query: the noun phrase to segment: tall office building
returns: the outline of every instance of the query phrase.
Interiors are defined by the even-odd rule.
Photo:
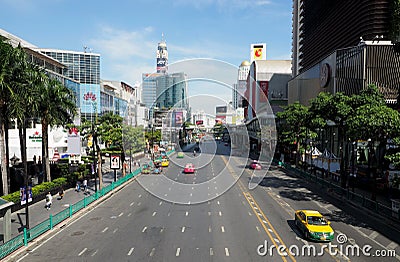
[[[163,33],[161,42],[158,43],[156,62],[157,64],[157,73],[162,73],[166,74],[168,71],[168,53],[166,44]]]
[[[80,111],[81,109],[81,116],[87,119],[93,119],[96,114],[101,114],[100,91],[100,54],[81,52],[62,50],[37,48],[36,51],[40,52],[66,65],[63,72],[64,76],[68,77],[80,82],[79,94],[77,95]]]
[[[338,49],[345,48],[357,45],[361,39],[366,40],[374,40],[378,35],[379,40],[388,40],[393,32],[391,32],[392,1],[390,0],[354,0],[350,1],[346,0],[338,0],[334,1],[326,0],[293,0],[292,55],[292,76],[294,77],[308,69],[333,52]]]
[[[167,74],[156,77],[156,97],[157,95],[156,103],[157,108],[182,108],[187,109],[188,105],[186,75],[181,72],[179,73]]]
[[[156,81],[157,77],[161,76],[163,74],[157,73],[143,73],[142,76],[142,101],[145,105],[149,109],[155,106],[155,102],[157,97],[157,83]]]
[[[250,62],[248,61],[243,61],[239,67],[238,70],[238,74],[237,83],[233,84],[232,97],[233,108],[236,109],[243,106],[242,103],[242,99],[243,99],[246,88],[247,77],[249,73],[250,69]]]

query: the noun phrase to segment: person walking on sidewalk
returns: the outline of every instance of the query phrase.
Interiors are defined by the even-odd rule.
[[[52,196],[50,192],[46,195],[45,199],[46,203],[46,204],[45,206],[47,210],[50,210],[52,202]]]
[[[87,179],[85,178],[83,182],[83,191],[86,192],[87,190]]]

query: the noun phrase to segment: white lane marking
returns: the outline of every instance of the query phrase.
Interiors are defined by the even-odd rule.
[[[221,202],[217,201],[217,204],[220,205],[220,203]]]
[[[131,213],[130,213],[126,216],[130,217],[131,215]]]
[[[167,195],[168,194],[163,195],[166,197]]]
[[[189,213],[187,210],[185,214],[187,217]]]
[[[262,216],[262,214],[260,213],[256,213],[260,216]]]
[[[159,204],[161,206],[163,202],[161,200]]]
[[[155,216],[157,212],[153,212],[152,216]]]
[[[379,235],[376,231],[373,231],[369,236],[369,238],[374,239]]]
[[[88,248],[84,248],[78,255],[79,256],[81,256],[87,249]]]
[[[222,212],[220,210],[219,212],[219,216],[222,216]]]
[[[182,227],[181,232],[184,233],[185,229],[185,227]]]
[[[225,252],[226,256],[229,256],[229,249],[227,248],[225,248]]]
[[[224,232],[225,232],[224,226],[221,226],[221,231]]]
[[[155,247],[154,249],[153,247],[149,255],[149,256],[153,256],[155,251]]]
[[[256,207],[252,207],[256,210],[258,210],[258,208]]]
[[[268,227],[268,231],[273,232],[273,230],[269,228]]]
[[[211,212],[208,212],[208,216],[211,216]]]
[[[118,217],[121,217],[123,214],[123,212],[121,212]]]
[[[211,247],[210,249],[209,253],[210,251],[210,256],[213,256],[214,255],[213,250]]]
[[[143,234],[147,229],[147,226],[145,226],[142,231]]]
[[[130,206],[134,205],[134,202],[132,202],[131,201]]]
[[[215,187],[215,190],[217,190],[217,187]]]
[[[278,239],[274,238],[274,239],[277,243],[281,243],[280,242]]]
[[[142,195],[140,193],[138,197],[141,198]]]
[[[251,212],[248,212],[249,216],[252,216]]]
[[[170,216],[170,212],[169,212],[167,216]]]
[[[127,255],[130,256],[132,253],[134,249],[134,247],[132,247],[129,251]]]
[[[161,228],[160,231],[161,234],[164,230],[164,228]]]
[[[386,248],[389,250],[393,250],[398,247],[398,244],[394,242],[392,242],[388,245],[387,246]]]
[[[260,230],[258,226],[256,226],[257,231],[260,232]]]
[[[180,248],[177,248],[176,252],[176,256],[179,256],[180,252]]]
[[[263,220],[263,223],[267,224],[267,221]]]
[[[91,255],[92,257],[96,255],[95,254],[99,251],[96,249],[94,253]]]
[[[108,227],[107,227],[103,229],[102,232],[103,233],[107,231],[108,229]]]
[[[193,196],[192,192],[191,194],[190,192],[190,196]]]
[[[194,187],[192,187],[192,190],[194,190]]]
[[[207,204],[210,205],[210,201],[208,201]]]
[[[115,233],[118,231],[118,228],[117,228],[112,232]]]
[[[211,226],[209,226],[209,230],[207,231],[211,232],[212,230]]]

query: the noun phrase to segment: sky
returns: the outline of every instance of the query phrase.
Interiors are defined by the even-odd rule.
[[[77,51],[84,51],[84,47],[101,55],[101,79],[123,81],[131,85],[141,82],[141,74],[155,72],[157,45],[163,33],[166,41],[169,55],[170,73],[174,63],[179,68],[187,69],[188,61],[199,59],[216,60],[215,65],[226,64],[230,75],[235,71],[242,61],[250,59],[250,44],[255,43],[267,43],[267,60],[291,59],[291,24],[292,0],[206,0],[124,0],[120,1],[68,0],[0,0],[0,28],[41,48],[50,48]],[[220,95],[229,100],[232,92],[227,89],[218,93],[215,88],[216,96]],[[189,91],[189,96],[202,93],[194,89]],[[226,79],[226,84],[233,84],[235,79]],[[190,72],[203,69],[193,67]]]

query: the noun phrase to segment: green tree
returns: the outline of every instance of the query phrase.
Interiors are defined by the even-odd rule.
[[[76,114],[77,109],[75,96],[73,92],[56,79],[49,78],[42,70],[41,73],[43,81],[36,86],[37,90],[37,96],[34,102],[34,106],[36,114],[41,119],[42,131],[42,149],[43,169],[45,172],[47,181],[50,182],[51,180],[50,167],[48,151],[48,130],[49,126],[65,126],[73,121],[73,118]]]

